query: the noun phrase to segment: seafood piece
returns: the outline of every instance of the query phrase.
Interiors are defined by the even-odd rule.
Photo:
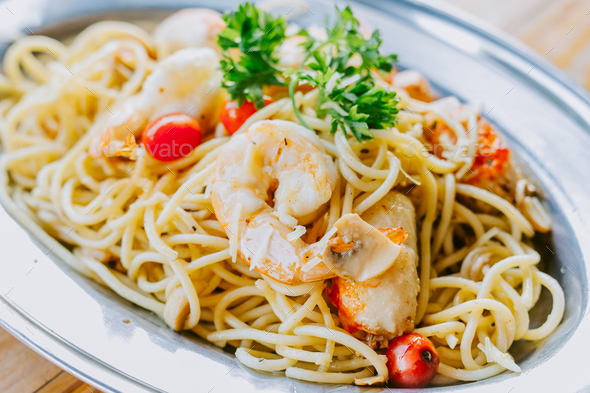
[[[489,191],[510,201],[514,198],[517,176],[514,166],[510,158],[510,151],[495,128],[485,119],[479,118],[477,122],[477,138],[474,161],[470,169],[461,181]],[[446,148],[453,146],[457,143],[457,138],[453,130],[441,120],[437,120],[424,134],[432,145],[432,153],[443,159]],[[461,111],[462,107],[457,110]]]
[[[414,99],[426,102],[431,102],[436,98],[429,84],[423,76],[418,72],[414,70],[406,70],[395,73],[391,77],[391,84],[396,88],[400,88],[406,90],[410,97]]]
[[[479,119],[477,128],[478,134],[478,139],[474,163],[471,169],[472,173],[467,174],[465,181],[469,184],[486,189],[510,201],[513,201],[517,177],[515,169],[510,159],[510,150],[503,142],[501,137],[493,125],[484,119]]]
[[[133,150],[147,123],[163,115],[173,113],[186,113],[199,121],[203,131],[211,130],[216,123],[221,101],[221,75],[218,69],[219,55],[211,48],[187,48],[178,51],[158,64],[155,70],[145,80],[139,93],[126,99],[119,109],[114,112],[113,116],[103,130],[92,139],[89,149],[89,154],[94,157],[102,157],[125,156],[133,158]]]
[[[419,281],[417,271],[418,256],[414,208],[409,198],[396,192],[390,192],[360,217],[375,228],[402,227],[407,235],[395,237],[401,244],[401,251],[391,267],[381,275],[369,280],[357,282],[338,276],[332,280],[332,287],[327,289],[330,300],[338,308],[340,321],[345,329],[359,339],[365,341],[373,347],[385,348],[389,340],[413,330],[417,306],[417,297],[419,290]]]
[[[211,198],[217,219],[230,237],[239,239],[237,249],[242,259],[262,273],[278,281],[290,284],[296,281],[305,281],[324,278],[313,273],[326,266],[318,266],[304,274],[307,278],[301,276],[300,268],[321,251],[316,246],[307,244],[300,239],[289,242],[287,236],[297,224],[304,224],[311,219],[315,219],[315,213],[330,200],[336,182],[337,172],[331,157],[326,153],[317,135],[308,129],[288,121],[273,120],[256,122],[241,134],[235,134],[220,153],[213,177]]]
[[[158,53],[158,55],[163,57],[176,52],[181,49],[192,47],[196,48],[203,47],[207,47],[218,50],[217,41],[217,34],[225,28],[225,23],[220,13],[212,9],[200,8],[187,8],[179,11],[171,15],[162,21],[156,28],[153,34]]]

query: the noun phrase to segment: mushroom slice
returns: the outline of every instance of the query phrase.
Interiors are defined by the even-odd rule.
[[[390,268],[401,253],[402,247],[394,242],[385,234],[362,220],[358,214],[345,214],[333,225],[337,230],[338,237],[330,240],[323,252],[322,258],[325,265],[337,275],[350,280],[359,282],[368,280],[378,276]]]
[[[177,331],[181,331],[184,327],[184,325],[190,311],[190,307],[188,299],[182,287],[183,286],[177,286],[170,294],[164,309],[164,320],[168,326]]]

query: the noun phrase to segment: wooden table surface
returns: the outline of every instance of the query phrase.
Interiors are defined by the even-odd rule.
[[[590,90],[590,0],[448,0],[448,2],[460,7],[497,26],[518,38],[562,69],[584,87]],[[84,393],[99,391],[72,376],[43,358],[18,341],[0,328],[0,393],[51,393],[55,392]]]

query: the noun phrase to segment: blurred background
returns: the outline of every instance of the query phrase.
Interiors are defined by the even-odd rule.
[[[563,70],[572,78],[590,91],[590,0],[439,0],[458,7],[492,24],[524,42],[543,57]],[[0,328],[0,393],[48,393],[59,392],[78,393],[99,392],[43,358],[31,350]],[[20,0],[0,1],[0,29],[8,27],[14,13],[18,12]]]

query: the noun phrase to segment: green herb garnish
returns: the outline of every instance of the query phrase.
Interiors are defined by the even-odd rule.
[[[298,34],[308,38],[302,45],[308,55],[299,69],[285,69],[278,66],[278,61],[274,52],[285,38],[286,23],[283,17],[275,18],[263,11],[258,10],[252,5],[246,2],[234,15],[224,15],[228,26],[220,35],[219,43],[224,52],[221,69],[225,72],[223,85],[240,106],[246,100],[255,103],[257,108],[263,107],[262,86],[267,85],[288,85],[295,113],[300,123],[309,128],[295,104],[294,95],[296,86],[306,84],[319,88],[318,116],[330,115],[331,119],[331,134],[341,129],[347,136],[349,132],[359,141],[373,139],[369,129],[381,129],[393,127],[397,119],[397,100],[394,92],[375,84],[375,72],[390,72],[397,55],[382,56],[379,51],[382,40],[377,29],[368,39],[362,35],[359,23],[349,7],[337,11],[336,19],[330,27],[326,24],[327,39],[321,40],[311,37],[304,29]],[[240,56],[236,62],[229,52],[234,48],[239,48]]]
[[[286,85],[281,70],[277,69],[278,60],[273,50],[285,39],[286,21],[283,17],[274,18],[271,14],[257,9],[253,4],[245,3],[233,14],[226,13],[223,18],[228,26],[218,35],[218,44],[224,53],[221,62],[221,69],[224,74],[223,86],[234,100],[241,106],[245,100],[254,103],[257,109],[263,108],[264,104],[263,93],[262,89],[264,85]]]

